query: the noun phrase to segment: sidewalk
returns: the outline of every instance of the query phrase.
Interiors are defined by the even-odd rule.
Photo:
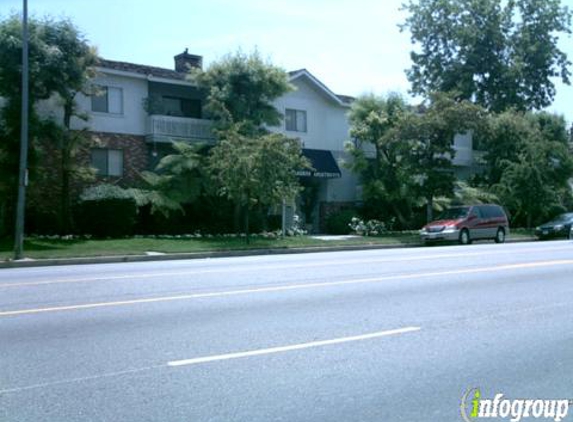
[[[165,253],[149,252],[144,255],[126,255],[47,259],[27,259],[15,261],[6,261],[0,262],[0,268],[22,268],[65,265],[93,264],[137,262],[163,261],[193,259],[200,259],[265,255],[312,253],[342,251],[408,248],[423,247],[419,244],[380,244],[378,245],[361,245],[323,246],[313,247],[257,249],[201,252],[183,253]],[[534,241],[536,237],[522,237],[513,239],[509,238],[505,243],[516,243]],[[329,240],[330,236],[320,236],[321,240]],[[331,236],[332,240],[339,240],[340,236]]]

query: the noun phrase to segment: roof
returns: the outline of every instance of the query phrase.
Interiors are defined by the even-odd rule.
[[[185,80],[187,75],[186,73],[181,73],[174,70],[152,66],[117,61],[100,58],[97,66],[107,69],[139,74],[149,76],[168,79],[181,80]]]
[[[309,80],[321,91],[339,105],[349,107],[354,100],[354,97],[349,96],[345,95],[338,95],[333,92],[324,84],[307,70],[303,68],[298,70],[288,72],[291,80],[296,79],[300,77],[305,77]]]
[[[343,102],[349,105],[350,105],[355,101],[355,97],[351,96],[345,95],[336,94],[339,99]]]
[[[152,66],[119,61],[110,60],[102,58],[99,58],[98,66],[105,69],[125,72],[160,78],[182,81],[186,80],[187,73],[174,71],[175,70]],[[300,69],[288,72],[291,80],[304,76],[329,97],[341,106],[350,106],[355,98],[347,95],[339,95],[334,93],[306,69]]]

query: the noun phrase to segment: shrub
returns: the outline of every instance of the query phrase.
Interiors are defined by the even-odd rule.
[[[357,217],[353,217],[349,226],[354,233],[358,235],[365,236],[376,236],[381,235],[387,231],[386,225],[382,222],[378,220],[369,220],[365,222],[361,219]]]
[[[134,194],[132,189],[124,189],[116,185],[104,184],[91,187],[85,189],[80,196],[80,201],[94,201],[112,199],[135,199]]]
[[[136,221],[137,209],[136,201],[132,192],[113,185],[99,185],[85,190],[80,197],[80,201],[78,207],[78,223],[81,233],[86,234],[90,234],[96,237],[121,237],[133,234],[133,229]]]
[[[303,229],[301,217],[297,214],[294,214],[293,219],[292,226],[287,230],[286,231],[286,235],[289,236],[299,236],[306,235],[307,231]]]
[[[351,232],[349,225],[355,215],[355,211],[347,209],[331,213],[327,216],[326,221],[326,232],[329,234],[345,235]]]
[[[28,207],[26,210],[26,222],[25,227],[26,233],[31,234],[31,233],[35,234],[54,235],[59,233],[59,217],[57,211],[52,208],[47,207],[43,209],[39,207]]]

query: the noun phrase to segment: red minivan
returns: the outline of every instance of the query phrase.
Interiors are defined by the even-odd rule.
[[[423,227],[420,231],[421,240],[426,244],[439,241],[457,241],[461,244],[470,244],[473,240],[490,239],[495,240],[496,243],[503,243],[506,237],[509,233],[509,224],[507,216],[502,207],[490,204],[483,205],[461,206],[449,208],[440,215],[438,220],[431,222]]]

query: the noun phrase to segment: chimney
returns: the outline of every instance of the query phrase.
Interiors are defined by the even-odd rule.
[[[175,72],[186,73],[192,68],[197,68],[202,69],[202,56],[194,55],[188,53],[187,47],[184,52],[178,55],[174,56],[175,64]]]

